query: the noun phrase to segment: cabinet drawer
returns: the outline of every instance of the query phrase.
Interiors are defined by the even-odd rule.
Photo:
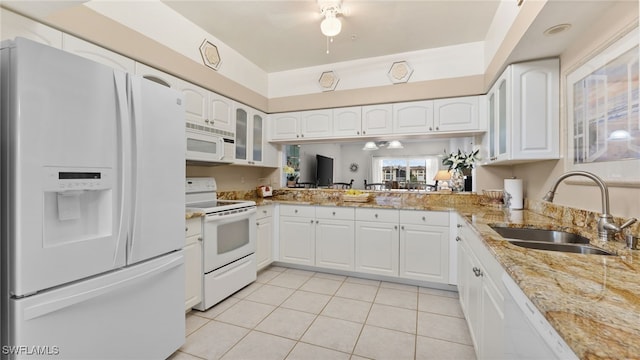
[[[400,213],[400,223],[405,224],[429,225],[442,226],[449,226],[449,212],[443,211],[423,211],[401,210]]]
[[[356,213],[356,220],[361,221],[385,222],[390,223],[399,223],[399,210],[379,209],[370,209],[356,208],[355,215]]]
[[[257,219],[260,219],[273,216],[273,206],[269,205],[267,206],[259,206],[257,209]]]
[[[280,205],[280,215],[283,216],[309,217],[315,218],[315,206],[293,205]]]
[[[201,217],[195,217],[186,220],[186,225],[185,229],[186,233],[184,236],[189,237],[200,234],[201,232],[202,222]]]
[[[332,207],[318,206],[316,209],[316,218],[323,219],[330,219],[351,220],[355,219],[355,208]]]

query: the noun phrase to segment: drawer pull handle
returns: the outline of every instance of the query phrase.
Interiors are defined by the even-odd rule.
[[[424,215],[422,218],[423,221],[426,221],[426,217]]]
[[[377,213],[373,216],[376,218],[378,218],[378,214]]]
[[[457,228],[461,228],[464,226],[461,224],[457,224]]]
[[[334,217],[336,215],[335,211],[332,213]]]
[[[296,209],[295,208],[294,213],[298,213],[298,210]]]

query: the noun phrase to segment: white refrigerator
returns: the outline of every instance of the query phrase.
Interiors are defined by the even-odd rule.
[[[121,72],[83,58],[21,38],[0,44],[1,144],[1,186],[2,212],[1,233],[2,345],[0,354],[3,358],[100,359],[165,359],[184,343],[184,276],[183,251],[185,222],[184,211],[185,146],[183,101],[180,93],[143,78]]]

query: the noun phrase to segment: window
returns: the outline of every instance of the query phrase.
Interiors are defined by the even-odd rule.
[[[413,183],[428,184],[434,184],[433,179],[439,168],[440,157],[430,155],[426,156],[372,157],[372,178],[371,182],[375,183],[392,181],[393,187],[402,188],[407,188],[409,184]]]

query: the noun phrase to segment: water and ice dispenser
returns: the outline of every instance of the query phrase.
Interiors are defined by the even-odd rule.
[[[65,243],[88,240],[111,236],[113,227],[113,188],[114,182],[112,168],[73,168],[45,167],[44,180],[43,246],[48,247],[61,245]]]

